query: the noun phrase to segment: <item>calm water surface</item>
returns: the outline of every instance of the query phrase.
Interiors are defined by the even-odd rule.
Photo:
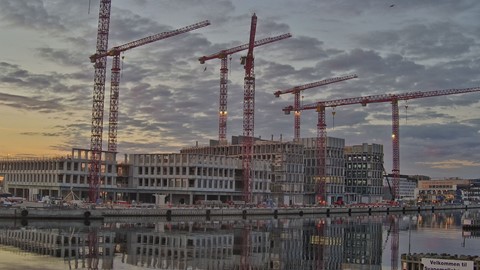
[[[462,231],[461,221],[465,211],[417,213],[404,215],[338,216],[272,218],[217,220],[174,220],[134,218],[99,221],[68,221],[0,220],[0,269],[192,269],[392,269],[402,269],[400,255],[406,253],[445,253],[455,255],[480,255],[480,232]],[[478,211],[468,211],[469,215],[479,215]]]

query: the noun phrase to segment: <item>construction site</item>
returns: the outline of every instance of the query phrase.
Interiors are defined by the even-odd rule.
[[[285,114],[294,113],[294,140],[286,140],[282,138],[266,140],[255,136],[255,81],[254,48],[285,40],[293,36],[289,33],[256,40],[257,16],[252,14],[249,32],[248,43],[198,58],[200,65],[215,59],[220,59],[220,72],[218,112],[218,140],[210,140],[210,146],[194,146],[181,149],[179,153],[145,154],[125,155],[125,159],[117,156],[117,138],[121,69],[121,53],[148,44],[209,26],[210,22],[206,20],[175,30],[156,34],[117,46],[109,48],[108,43],[110,21],[111,1],[100,1],[96,52],[89,57],[94,69],[94,78],[90,149],[74,149],[62,158],[22,160],[2,160],[0,169],[4,177],[4,191],[32,200],[37,200],[44,196],[63,197],[71,192],[88,202],[125,200],[129,201],[154,202],[153,194],[163,194],[171,204],[192,204],[208,201],[226,203],[238,202],[259,204],[272,203],[276,205],[322,205],[362,203],[379,203],[385,200],[383,178],[385,171],[383,145],[365,143],[357,146],[347,146],[343,138],[327,137],[325,109],[358,104],[364,106],[373,103],[390,103],[392,127],[392,179],[387,179],[390,187],[387,201],[399,200],[400,156],[400,127],[398,102],[423,98],[478,92],[479,87],[364,96],[321,101],[303,105],[300,100],[305,90],[359,78],[356,74],[325,79],[273,92],[275,97],[292,94],[294,98],[292,105],[282,108]],[[246,56],[241,58],[244,69],[243,134],[227,141],[228,61],[232,55],[246,50]],[[306,110],[314,110],[318,113],[317,138],[301,138],[300,133],[300,114]],[[107,61],[111,58],[111,71],[110,94],[106,94]],[[108,119],[107,149],[103,149],[104,123],[105,114]],[[105,96],[109,97],[109,111],[104,111]]]
[[[111,0],[100,0],[96,52],[89,57],[94,69],[90,148],[74,148],[62,157],[46,158],[12,158],[0,160],[0,174],[3,178],[1,190],[29,201],[39,201],[46,197],[85,203],[90,205],[121,204],[125,203],[131,205],[137,203],[174,206],[233,206],[266,208],[315,206],[328,207],[358,204],[396,206],[400,198],[400,130],[399,101],[480,92],[480,87],[436,90],[361,96],[330,100],[320,100],[306,105],[301,100],[306,90],[361,78],[361,74],[351,74],[309,82],[273,92],[272,99],[293,94],[292,105],[279,109],[279,114],[293,114],[293,139],[280,137],[267,139],[255,136],[255,71],[254,48],[289,39],[293,35],[289,33],[256,40],[257,20],[262,23],[255,13],[251,16],[248,43],[225,49],[197,58],[200,64],[219,59],[220,63],[218,110],[218,138],[212,138],[207,145],[193,145],[171,153],[159,153],[125,154],[122,158],[117,151],[117,132],[119,128],[119,117],[121,89],[121,54],[128,50],[209,26],[211,21],[206,20],[171,31],[159,33],[114,47],[108,47],[111,7]],[[366,106],[373,103],[391,103],[391,146],[369,142],[353,145],[346,144],[345,138],[327,137],[326,108],[354,105]],[[232,55],[240,52],[247,53],[241,59],[244,70],[243,115],[243,133],[227,139],[229,70],[228,60]],[[301,136],[301,113],[313,109],[317,114],[316,137],[305,138]],[[398,265],[398,228],[392,228],[392,250],[397,251],[392,258],[392,265]],[[391,147],[392,164],[384,164],[384,147]],[[386,179],[390,188],[385,190],[384,179],[389,174],[384,167],[391,168],[391,177]],[[111,70],[110,90],[107,94],[107,69]],[[104,119],[108,119],[108,132],[104,132]],[[104,109],[108,97],[108,112]],[[111,59],[111,68],[107,64],[107,59]]]
[[[220,59],[220,72],[218,108],[218,139],[212,139],[209,145],[197,145],[181,149],[179,153],[143,154],[128,154],[123,158],[117,156],[117,139],[121,70],[121,53],[132,49],[209,26],[210,22],[206,20],[171,31],[163,32],[110,48],[108,44],[110,21],[111,1],[101,0],[99,10],[96,52],[89,57],[94,69],[94,78],[90,149],[73,148],[71,153],[59,158],[2,160],[0,169],[4,179],[4,190],[29,200],[38,200],[44,196],[63,197],[72,192],[87,202],[94,203],[101,201],[121,201],[154,202],[154,194],[162,194],[170,204],[193,204],[203,202],[225,203],[240,202],[248,204],[303,205],[322,205],[364,203],[379,203],[386,200],[394,201],[399,199],[400,155],[400,120],[398,102],[423,98],[478,92],[478,87],[363,96],[330,100],[322,100],[309,104],[302,104],[301,98],[306,90],[359,78],[357,74],[324,79],[275,91],[273,97],[292,94],[294,98],[293,105],[282,108],[285,114],[294,113],[294,139],[266,139],[255,137],[255,79],[254,48],[289,39],[292,35],[288,33],[272,37],[256,40],[257,15],[253,14],[250,25],[248,43],[197,58],[201,65],[216,59]],[[385,171],[383,145],[366,142],[356,146],[346,145],[343,138],[327,137],[325,109],[358,104],[364,106],[373,103],[391,103],[392,136],[391,141],[392,156],[390,190],[385,197],[383,185]],[[228,60],[233,54],[246,51],[246,56],[241,58],[244,69],[243,134],[227,141],[228,64]],[[314,110],[318,113],[317,138],[301,138],[300,133],[301,111]],[[111,58],[110,92],[106,94],[107,61]],[[108,118],[108,133],[104,132],[104,118]],[[110,99],[107,113],[105,109],[106,97]],[[104,137],[108,146],[104,149]]]

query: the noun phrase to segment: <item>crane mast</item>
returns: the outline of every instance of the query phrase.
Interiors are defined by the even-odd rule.
[[[107,61],[106,57],[100,57],[95,60],[94,69],[95,67],[94,78],[92,116],[91,137],[89,169],[89,198],[90,202],[96,202],[98,195],[100,179],[100,173],[102,149],[102,140],[103,124],[104,106],[106,67]],[[108,39],[111,8],[111,0],[100,0],[99,16],[96,47],[96,54],[105,54],[108,48]]]
[[[120,54],[125,51],[141,46],[171,37],[194,30],[210,25],[210,21],[206,20],[201,22],[184,27],[176,30],[164,32],[130,42],[113,48],[102,54],[97,53],[91,56],[90,57],[91,62],[95,62],[98,57],[113,56],[111,72],[110,106],[109,117],[108,149],[109,152],[117,152],[117,141],[118,119],[119,92],[121,64],[120,63]]]
[[[106,72],[107,57],[101,57],[94,60],[94,79],[93,100],[92,111],[91,134],[91,139],[89,163],[89,176],[88,180],[89,186],[89,201],[95,203],[99,195],[100,171],[102,160],[102,142],[104,103]],[[104,54],[108,48],[108,41],[110,20],[111,8],[111,0],[100,0],[96,47],[96,54]],[[89,250],[87,255],[88,269],[98,269],[98,256],[99,254],[96,229],[90,228],[88,235],[88,244]]]
[[[349,80],[354,78],[358,78],[358,76],[354,74],[355,75],[349,75],[341,77],[337,77],[323,80],[298,86],[293,87],[285,90],[279,90],[274,93],[275,97],[280,97],[280,95],[290,93],[294,94],[294,107],[295,115],[294,113],[295,118],[294,127],[294,141],[298,141],[300,138],[300,117],[301,115],[299,110],[300,106],[300,93],[305,90],[338,82]]]
[[[228,86],[228,62],[227,57],[232,54],[248,49],[249,44],[244,44],[239,46],[221,51],[207,56],[203,56],[198,59],[201,64],[203,64],[207,61],[213,59],[221,59],[220,76],[220,85],[219,108],[219,129],[218,133],[219,143],[223,145],[227,144],[226,134],[227,132],[227,108]],[[281,35],[262,39],[254,42],[254,47],[265,45],[271,43],[291,37],[290,33]]]
[[[250,36],[249,41],[248,52],[245,61],[244,93],[243,110],[243,151],[242,166],[243,170],[244,196],[246,202],[250,202],[251,198],[251,166],[253,151],[254,129],[254,110],[255,86],[254,63],[253,51],[256,31],[257,17],[255,13],[254,13],[251,20]]]

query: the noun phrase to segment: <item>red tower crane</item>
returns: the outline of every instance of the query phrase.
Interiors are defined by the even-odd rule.
[[[220,76],[220,87],[219,110],[219,143],[223,145],[227,144],[226,134],[227,128],[227,106],[228,84],[228,76],[227,57],[232,54],[248,49],[249,44],[245,44],[232,48],[220,51],[216,53],[207,56],[203,56],[198,59],[202,65],[207,61],[213,59],[221,59]],[[255,41],[254,43],[254,47],[265,45],[271,43],[288,38],[293,36],[289,33],[281,35],[267,38]]]
[[[242,162],[244,185],[244,197],[246,202],[250,202],[251,198],[251,168],[254,134],[254,120],[255,86],[254,63],[253,51],[256,31],[257,17],[254,12],[251,21],[250,35],[247,55],[245,59],[245,63],[244,67],[245,71],[244,84],[243,118],[243,141]]]
[[[96,202],[98,194],[98,189],[100,181],[100,174],[102,147],[103,115],[107,57],[100,57],[95,60],[94,69],[95,69],[94,76],[93,102],[92,113],[91,140],[89,166],[89,176],[88,180],[89,186],[89,198],[90,202]],[[108,48],[108,41],[111,7],[111,0],[99,0],[99,14],[97,34],[96,49],[96,54],[102,54],[106,52]],[[89,240],[88,243],[89,248],[88,257],[89,269],[98,269],[98,249],[97,234],[95,229],[89,231],[88,236]]]
[[[316,103],[303,105],[299,110],[317,110],[319,115],[318,120],[318,125],[319,130],[317,135],[319,135],[318,140],[326,142],[326,137],[325,108],[330,107],[358,104],[365,106],[370,103],[377,103],[390,102],[392,105],[392,154],[393,156],[392,161],[393,187],[394,199],[398,199],[398,187],[400,167],[399,152],[399,119],[398,100],[407,100],[430,97],[476,92],[480,92],[480,87],[473,87],[475,88],[454,89],[438,90],[423,92],[420,91],[395,94],[390,94],[374,95],[362,97],[338,99],[339,100],[321,101]],[[284,107],[283,111],[288,114],[293,110],[293,106]],[[321,150],[320,154],[324,153],[325,148]]]
[[[99,186],[102,148],[103,117],[104,109],[105,82],[106,76],[106,71],[107,57],[100,57],[95,59],[95,63],[93,98],[92,115],[91,138],[89,169],[89,198],[90,202],[95,202],[97,199]],[[101,0],[100,2],[98,28],[97,33],[96,54],[101,55],[106,54],[108,47],[108,39],[111,8],[111,0]]]
[[[370,103],[377,103],[390,102],[392,105],[392,160],[393,188],[393,200],[398,199],[399,193],[400,160],[399,147],[399,120],[398,101],[430,97],[476,92],[480,92],[480,87],[472,87],[474,88],[454,89],[438,90],[423,92],[411,92],[396,94],[392,94],[374,95],[362,97],[338,99],[339,100],[322,101],[311,104],[303,105],[299,110],[315,110],[318,112],[317,135],[318,146],[319,158],[325,161],[326,124],[325,119],[325,107],[332,107],[357,104],[364,106]],[[391,246],[392,252],[392,269],[398,269],[398,227],[394,227],[392,234]],[[318,190],[325,199],[325,181],[320,181]],[[287,115],[293,110],[293,106],[289,106],[282,109]],[[325,162],[323,162],[323,168],[321,177],[325,175]]]
[[[110,105],[109,122],[108,145],[108,151],[113,152],[117,152],[117,138],[118,116],[119,93],[120,75],[121,66],[120,63],[120,54],[128,50],[151,43],[171,37],[194,30],[210,25],[210,21],[206,20],[201,22],[184,27],[176,30],[164,32],[130,42],[113,48],[102,54],[97,53],[89,57],[93,64],[99,57],[113,56],[111,75]]]
[[[275,97],[280,97],[280,95],[290,93],[294,94],[294,106],[293,108],[295,112],[294,139],[296,142],[300,137],[300,111],[297,109],[300,108],[300,95],[301,91],[338,82],[349,80],[354,78],[358,78],[358,76],[354,74],[355,75],[349,75],[341,77],[337,77],[323,80],[298,86],[293,87],[285,90],[279,90],[274,93]]]

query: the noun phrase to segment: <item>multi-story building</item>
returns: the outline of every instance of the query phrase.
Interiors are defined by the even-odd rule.
[[[326,148],[325,181],[325,190],[326,196],[325,200],[327,204],[331,204],[336,201],[343,201],[343,198],[345,190],[345,161],[344,154],[345,140],[339,138],[327,137]],[[319,164],[318,155],[317,138],[301,138],[299,141],[304,147],[305,185],[305,204],[314,204],[318,203],[316,200],[318,190],[319,172]]]
[[[427,203],[431,203],[444,202],[448,203],[462,200],[462,190],[466,190],[470,187],[471,181],[462,179],[448,179],[444,180],[423,180],[418,182],[418,188],[416,193],[420,202]]]
[[[465,190],[464,199],[467,201],[475,203],[479,203],[480,201],[480,179],[473,179],[472,181],[471,179],[470,187]]]
[[[0,160],[0,174],[2,174],[4,179],[4,189],[10,193],[32,200],[39,200],[42,196],[59,197],[66,196],[72,189],[82,198],[87,198],[89,186],[88,180],[89,172],[89,162],[90,150],[78,149],[73,148],[71,154],[63,157],[47,158],[9,158]],[[116,185],[116,163],[115,153],[109,152],[102,152],[103,158],[101,165],[101,186],[103,190],[112,190]]]
[[[184,153],[170,153],[168,154],[130,154],[132,177],[128,187],[134,188],[139,193],[138,200],[145,202],[153,201],[153,194],[163,194],[167,196],[169,202],[175,204],[193,204],[202,201],[219,201],[223,202],[243,200],[243,184],[241,159],[219,155]],[[271,181],[272,175],[270,162],[263,160],[253,160],[252,165],[252,196],[253,202],[261,202],[270,197]]]
[[[399,179],[398,188],[398,193],[397,199],[406,200],[412,199],[412,200],[416,198],[415,194],[415,190],[417,187],[417,179],[411,176],[405,175],[400,175],[398,181]],[[387,174],[389,175],[384,175],[384,179],[383,183],[385,192],[384,193],[384,199],[388,200],[392,200],[392,194],[394,185],[393,180],[393,174]]]
[[[142,154],[125,155],[125,160],[117,162],[116,153],[103,152],[100,176],[99,197],[105,201],[116,201],[121,200],[151,203],[156,202],[155,198],[167,198],[168,202],[175,204],[193,204],[197,202],[210,201],[223,202],[244,200],[244,183],[242,167],[242,137],[233,137],[231,145],[220,145],[212,141],[210,146],[194,147],[183,149],[178,153]],[[256,139],[253,146],[252,173],[250,185],[252,203],[272,202],[276,205],[287,205],[316,204],[319,180],[319,173],[316,138],[305,138],[295,142],[288,142]],[[0,159],[0,182],[4,190],[30,200],[40,200],[43,196],[58,197],[65,197],[73,192],[78,197],[87,201],[90,187],[88,180],[89,174],[90,150],[80,149],[72,149],[72,154],[64,157],[27,159]],[[327,137],[325,184],[326,203],[331,204],[338,201],[355,202],[375,202],[381,200],[383,147],[375,144],[344,147],[344,139]]]
[[[278,205],[304,204],[304,149],[302,144],[291,142],[273,141],[256,139],[253,146],[253,158],[254,162],[261,160],[269,162],[271,165],[272,176],[271,181],[270,198],[266,197],[265,199],[271,199]],[[216,141],[212,141],[209,146],[199,146],[183,149],[179,152],[184,153],[197,153],[215,155],[221,155],[242,158],[242,142],[243,137],[232,137],[232,144],[226,145],[219,145]]]
[[[383,191],[383,145],[375,144],[369,144],[365,143],[361,145],[347,146],[345,148],[345,192],[346,202],[351,203],[374,203],[382,201]]]

